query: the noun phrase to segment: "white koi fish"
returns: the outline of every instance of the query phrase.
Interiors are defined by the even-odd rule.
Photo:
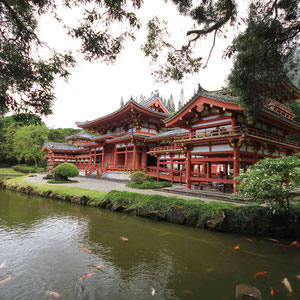
[[[50,297],[55,298],[60,298],[60,294],[59,293],[47,290],[44,294]]]
[[[292,293],[292,288],[290,283],[288,279],[286,278],[285,277],[282,281],[282,282],[285,286],[289,292],[290,296]]]
[[[0,285],[2,285],[6,283],[12,279],[12,275],[9,275],[7,278],[1,281],[0,280]]]
[[[152,286],[151,289],[151,296],[157,295],[156,294],[156,292],[154,288]]]
[[[6,261],[5,261],[0,265],[0,269],[5,268],[6,268]]]

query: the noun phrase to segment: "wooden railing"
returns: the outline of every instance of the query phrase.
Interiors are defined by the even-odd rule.
[[[175,145],[171,145],[173,146],[165,146],[157,147],[153,147],[149,149],[149,152],[178,152],[183,150],[183,147],[181,146]]]
[[[241,130],[240,126],[234,126],[236,127],[228,128],[208,129],[202,132],[195,132],[183,134],[174,137],[174,141],[175,143],[199,140],[213,139],[222,137],[227,136],[225,137],[232,136],[237,136],[241,135]]]

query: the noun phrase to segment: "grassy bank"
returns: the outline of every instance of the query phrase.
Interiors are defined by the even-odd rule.
[[[0,182],[4,180],[5,178],[9,177],[24,176],[24,173],[10,169],[0,169]]]
[[[132,182],[125,185],[132,188],[141,189],[157,189],[161,188],[168,187],[172,186],[171,182],[163,181],[158,182],[154,181],[150,182],[151,181],[145,181],[142,183],[137,184],[139,183]]]
[[[280,237],[300,237],[300,204],[292,205],[291,215],[276,214],[270,208],[257,205],[238,206],[232,203],[216,202],[206,203],[199,200],[185,200],[174,197],[168,197],[157,195],[147,195],[136,193],[117,191],[112,191],[107,193],[85,189],[45,184],[30,183],[24,180],[25,176],[6,180],[4,186],[9,189],[25,193],[53,198],[53,199],[109,209],[113,211],[121,212],[150,218],[161,221],[165,221],[224,232],[230,232],[259,235],[266,235]]]

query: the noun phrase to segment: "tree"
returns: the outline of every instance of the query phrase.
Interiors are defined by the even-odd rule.
[[[180,96],[178,104],[178,110],[180,110],[185,104],[185,100],[183,87],[180,92]]]
[[[289,212],[290,207],[290,203],[293,197],[292,191],[300,184],[300,157],[298,153],[297,155],[281,158],[266,158],[249,167],[247,171],[239,175],[236,179],[240,183],[237,187],[238,191],[238,195],[251,202],[261,203],[265,203],[276,211],[284,211]]]
[[[120,107],[121,109],[124,105],[124,102],[123,97],[121,97],[120,102]]]
[[[36,166],[43,161],[43,157],[44,155],[42,151],[41,151],[43,143],[47,139],[49,132],[48,128],[43,124],[39,125],[34,125],[24,126],[18,129],[15,133],[13,139],[13,151],[19,163],[20,163],[23,158],[26,162],[34,162],[35,166]]]
[[[55,179],[58,180],[62,180],[67,181],[68,179],[68,177],[75,177],[79,175],[79,172],[78,167],[71,163],[63,163],[55,167],[53,171]]]
[[[286,72],[285,64],[296,48],[297,36],[300,31],[298,0],[281,0],[251,1],[248,18],[241,18],[234,0],[193,1],[189,0],[169,0],[169,2],[175,4],[179,13],[190,19],[195,23],[187,33],[187,41],[180,47],[174,46],[168,39],[167,23],[154,17],[147,23],[148,35],[142,49],[146,56],[151,58],[152,65],[156,66],[153,73],[159,81],[175,80],[180,81],[187,75],[198,73],[202,67],[206,67],[210,58],[217,38],[226,38],[226,32],[231,28],[245,24],[246,30],[234,40],[232,46],[227,49],[225,57],[234,57],[235,63],[229,82],[252,120],[256,117],[262,106],[262,101],[272,92],[277,92],[276,87],[282,80]],[[61,22],[56,6],[57,0],[30,1],[22,0],[0,0],[0,45],[0,111],[6,108],[17,111],[32,111],[42,115],[50,114],[55,97],[53,90],[55,76],[68,77],[70,68],[76,63],[70,53],[59,53],[44,44],[37,35],[39,16],[51,11],[54,18]],[[143,0],[65,0],[62,5],[70,9],[80,6],[84,12],[79,26],[72,28],[65,25],[70,36],[81,41],[80,51],[88,61],[97,60],[108,63],[113,63],[121,52],[127,39],[135,40],[135,31],[142,27],[135,13],[143,4]],[[205,63],[197,52],[196,42],[209,35],[213,35],[213,44]],[[41,59],[38,54],[41,48],[48,50],[48,59]],[[122,29],[118,33],[115,24],[123,23]]]
[[[167,101],[167,107],[168,111],[172,114],[175,113],[175,105],[172,93]]]

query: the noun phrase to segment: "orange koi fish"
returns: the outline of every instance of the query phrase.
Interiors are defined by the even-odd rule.
[[[300,247],[300,243],[297,241],[295,241],[290,244],[291,247],[295,247],[299,248]]]
[[[253,239],[247,238],[244,239],[252,243],[254,242]]]
[[[0,285],[3,285],[8,282],[12,279],[12,275],[9,275],[8,277],[3,280],[0,281]]]
[[[263,271],[265,272],[259,272],[254,275],[254,278],[257,278],[263,276],[265,276],[269,273],[267,272]]]
[[[291,246],[289,245],[278,243],[277,243],[273,245],[275,245],[275,246],[283,248],[287,248]]]
[[[91,276],[95,274],[91,272],[89,273],[88,273],[82,276],[81,279],[83,279]]]
[[[163,232],[165,233],[161,233],[160,236],[166,236],[171,234],[171,232]]]
[[[56,292],[50,291],[45,291],[45,293],[43,293],[49,297],[56,298],[60,298],[60,294]]]
[[[233,248],[236,250],[240,250],[240,245],[238,245]]]
[[[299,279],[300,281],[300,275],[296,275],[297,279]]]
[[[92,250],[82,247],[81,248],[82,250],[89,253],[92,253]]]
[[[272,287],[271,286],[270,292],[270,294],[272,297],[276,294],[275,293]]]
[[[128,238],[122,237],[121,236],[121,240],[124,241],[128,241]]]
[[[104,267],[104,264],[100,264],[102,265],[99,265],[93,268],[93,270],[100,269]]]

